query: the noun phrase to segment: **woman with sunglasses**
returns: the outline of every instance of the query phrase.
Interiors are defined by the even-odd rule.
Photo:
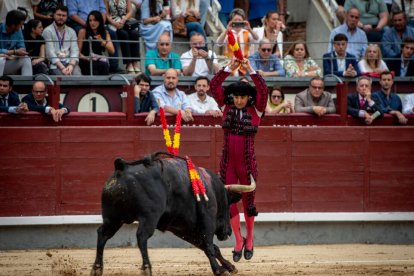
[[[285,100],[285,96],[283,91],[282,91],[280,87],[276,86],[274,86],[269,92],[269,97],[265,111],[267,115],[270,114],[289,113],[293,113],[294,111],[293,105],[291,101]]]

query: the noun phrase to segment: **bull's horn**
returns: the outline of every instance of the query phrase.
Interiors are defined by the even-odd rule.
[[[252,175],[250,173],[251,184],[249,185],[243,185],[235,184],[225,185],[225,189],[226,189],[229,191],[241,193],[244,192],[251,192],[255,190],[256,188],[256,183]]]

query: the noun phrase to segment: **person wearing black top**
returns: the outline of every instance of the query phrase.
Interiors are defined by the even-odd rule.
[[[45,41],[42,35],[43,29],[42,22],[36,19],[32,19],[27,22],[24,31],[24,35],[26,50],[29,54],[31,61],[34,75],[39,73],[48,74],[48,67],[45,62],[46,61],[45,54]]]
[[[79,54],[80,60],[79,64],[83,75],[90,75],[90,61],[92,61],[92,69],[93,75],[109,75],[109,66],[108,59],[102,54],[106,51],[110,54],[115,54],[115,49],[108,32],[105,28],[102,14],[98,11],[95,10],[90,12],[87,18],[86,28],[80,29],[78,36],[78,44],[80,55]],[[92,37],[92,43],[91,48],[88,39]]]

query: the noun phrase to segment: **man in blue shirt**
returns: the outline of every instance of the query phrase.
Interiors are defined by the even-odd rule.
[[[21,75],[30,76],[32,75],[32,64],[25,47],[23,34],[21,29],[26,18],[24,14],[17,10],[10,10],[7,14],[5,23],[0,23],[0,75],[18,75],[21,71]]]
[[[285,76],[285,72],[281,64],[279,59],[276,55],[272,54],[273,45],[270,40],[265,38],[259,42],[259,49],[254,54],[249,56],[248,58],[253,69],[259,74],[263,77],[268,77]]]
[[[190,105],[186,95],[184,92],[177,89],[178,79],[178,72],[174,69],[171,68],[166,70],[164,77],[163,84],[156,87],[153,91],[155,99],[159,102],[160,107],[164,108],[165,112],[172,114],[177,114],[178,110],[182,110],[182,119],[186,122],[193,121],[192,113]]]
[[[149,112],[145,120],[148,126],[154,122],[156,114],[159,110],[158,105],[152,92],[150,91],[151,79],[150,77],[144,74],[139,74],[135,79],[134,93],[135,95],[135,113]]]
[[[358,24],[360,17],[360,11],[356,8],[352,7],[347,11],[346,16],[346,22],[343,24],[332,30],[329,40],[327,52],[330,53],[333,49],[333,41],[336,34],[341,33],[345,34],[348,39],[348,45],[347,52],[355,56],[359,60],[363,57],[368,46],[368,42],[367,37],[364,31],[358,28]]]
[[[406,124],[408,120],[402,113],[402,102],[400,98],[396,93],[392,93],[391,89],[393,85],[393,75],[389,71],[381,72],[380,78],[380,82],[381,90],[377,91],[372,94],[372,98],[376,103],[379,107],[382,113],[387,113],[397,117],[400,124]]]
[[[414,28],[407,25],[407,16],[402,10],[393,14],[392,19],[393,27],[387,29],[384,33],[382,40],[382,53],[384,58],[388,58],[393,57],[400,54],[401,50],[400,46],[403,40],[408,37],[414,38]]]

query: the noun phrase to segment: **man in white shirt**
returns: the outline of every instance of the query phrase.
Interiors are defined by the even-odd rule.
[[[403,107],[403,113],[408,114],[414,114],[414,93],[413,93],[405,96],[402,103]]]
[[[196,92],[191,94],[187,96],[189,103],[190,107],[194,114],[202,114],[211,115],[214,117],[221,117],[222,113],[219,108],[217,102],[211,97],[206,94],[210,88],[210,82],[208,78],[204,76],[201,76],[196,79],[194,87]]]
[[[207,48],[205,39],[203,35],[199,33],[194,33],[190,39],[190,43],[191,49],[181,55],[180,59],[182,66],[184,75],[197,77],[198,76],[206,76],[210,74],[214,75],[218,71],[219,67],[217,63],[217,59],[216,54]]]

